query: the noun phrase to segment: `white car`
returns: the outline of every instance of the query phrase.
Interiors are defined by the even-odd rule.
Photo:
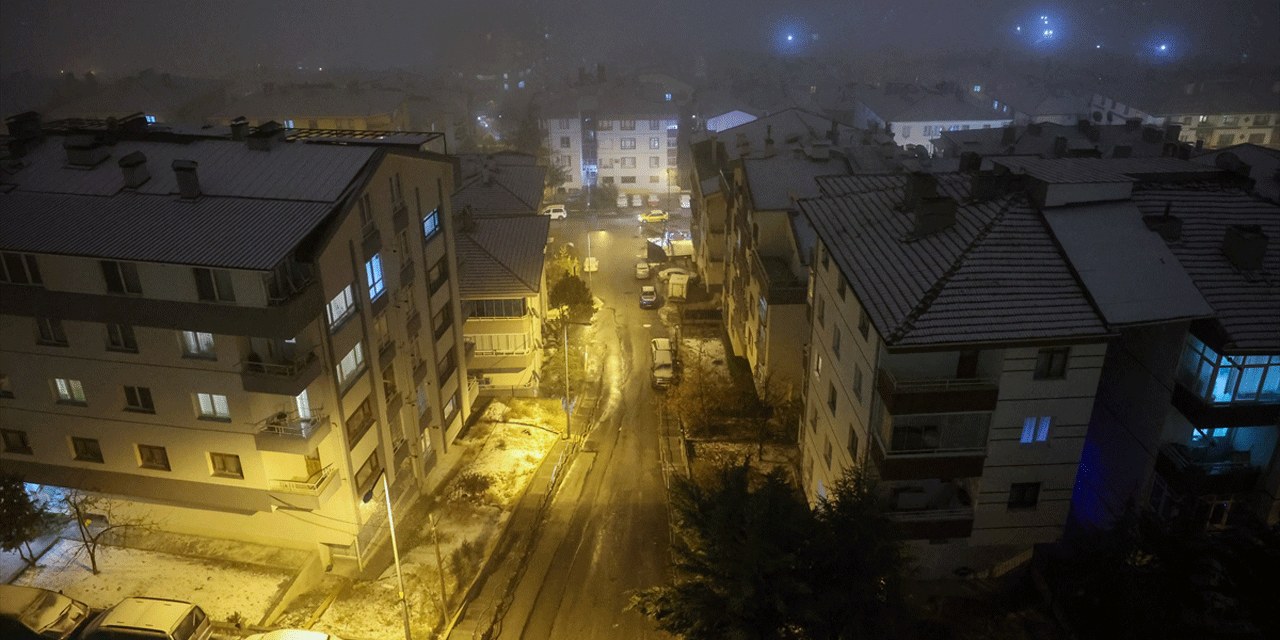
[[[283,629],[261,634],[250,635],[246,640],[342,640],[336,636],[320,632],[307,630]]]
[[[598,271],[598,258],[594,257],[589,257],[584,260],[583,270],[586,272],[594,272]]]
[[[4,584],[0,584],[0,636],[11,634],[17,637],[36,637],[54,640],[64,640],[70,637],[89,616],[90,608],[86,604],[56,592],[35,587]]]
[[[629,200],[627,194],[619,194],[616,199],[616,206],[620,208],[624,208],[628,206]]]
[[[637,263],[635,269],[636,279],[648,279],[651,274],[650,266],[648,262],[642,261]]]
[[[567,211],[565,205],[561,204],[551,204],[543,208],[542,215],[548,215],[552,220],[563,219],[567,218]]]
[[[673,267],[659,271],[658,276],[659,281],[666,283],[672,275],[687,275],[690,281],[697,281],[697,275],[685,269],[677,267]]]
[[[651,354],[652,358],[651,371],[651,380],[654,387],[666,388],[672,383],[674,376],[674,365],[670,339],[664,338],[653,338],[651,342]]]

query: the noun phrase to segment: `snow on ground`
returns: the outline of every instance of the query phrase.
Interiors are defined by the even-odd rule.
[[[174,555],[161,552],[101,545],[97,557],[100,574],[91,573],[89,559],[78,540],[61,539],[41,558],[38,566],[23,573],[14,583],[59,591],[96,608],[108,607],[127,597],[148,596],[186,600],[199,605],[216,620],[229,620],[237,613],[247,623],[258,623],[280,588],[292,578],[291,572],[264,567]]]
[[[510,406],[494,401],[468,435],[465,444],[478,448],[475,458],[466,465],[466,471],[440,494],[448,498],[432,512],[437,524],[413,535],[417,542],[402,550],[401,561],[414,637],[428,637],[440,620],[440,581],[442,567],[449,611],[457,604],[457,594],[469,585],[482,560],[492,552],[513,506],[542,459],[560,435],[539,427],[558,417],[560,406],[556,399],[514,399]],[[395,567],[391,565],[376,581],[358,582],[334,601],[312,628],[342,637],[372,640],[397,640],[404,636],[402,618]],[[487,477],[491,483],[483,495],[468,496],[458,480],[472,474]]]
[[[752,469],[764,475],[775,469],[781,469],[794,484],[798,483],[797,475],[798,465],[798,448],[794,445],[764,444],[762,456],[757,443],[737,442],[711,442],[699,441],[693,443],[694,457],[690,459],[694,478],[704,479],[710,476],[716,468],[727,465],[738,464],[749,458]]]
[[[709,365],[726,366],[726,352],[723,342],[718,338],[686,338],[681,339],[681,353],[686,363],[691,361],[700,354]]]

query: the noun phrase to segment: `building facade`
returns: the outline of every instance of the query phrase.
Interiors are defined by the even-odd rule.
[[[570,194],[599,185],[613,185],[621,195],[634,196],[654,205],[680,191],[678,167],[678,143],[679,123],[677,106],[672,102],[590,95],[566,99],[544,108],[543,130],[552,161],[564,169],[570,178],[563,186]]]
[[[0,247],[8,264],[0,288],[3,466],[36,484],[101,493],[131,511],[145,512],[168,530],[319,551],[324,560],[363,564],[386,525],[384,500],[363,501],[384,471],[397,500],[435,487],[474,398],[465,385],[455,247],[448,215],[453,163],[417,144],[289,142],[276,127],[203,134],[42,130],[34,113],[9,122],[22,169],[5,175],[0,205]]]

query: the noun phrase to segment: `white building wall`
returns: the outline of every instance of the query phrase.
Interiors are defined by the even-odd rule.
[[[941,132],[973,129],[994,128],[1001,128],[1013,123],[1013,117],[1006,119],[961,121],[907,121],[890,123],[895,139],[895,143],[901,146],[914,145],[921,145],[935,152],[941,149],[932,144],[931,140],[941,136]]]

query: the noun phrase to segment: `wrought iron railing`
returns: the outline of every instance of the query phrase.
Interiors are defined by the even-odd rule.
[[[312,407],[309,417],[303,417],[297,411],[279,412],[263,420],[258,422],[259,432],[306,439],[310,437],[328,418],[319,407]]]
[[[319,495],[324,488],[326,483],[332,478],[334,473],[332,467],[325,467],[307,480],[292,480],[268,479],[268,486],[269,490],[305,495]]]

